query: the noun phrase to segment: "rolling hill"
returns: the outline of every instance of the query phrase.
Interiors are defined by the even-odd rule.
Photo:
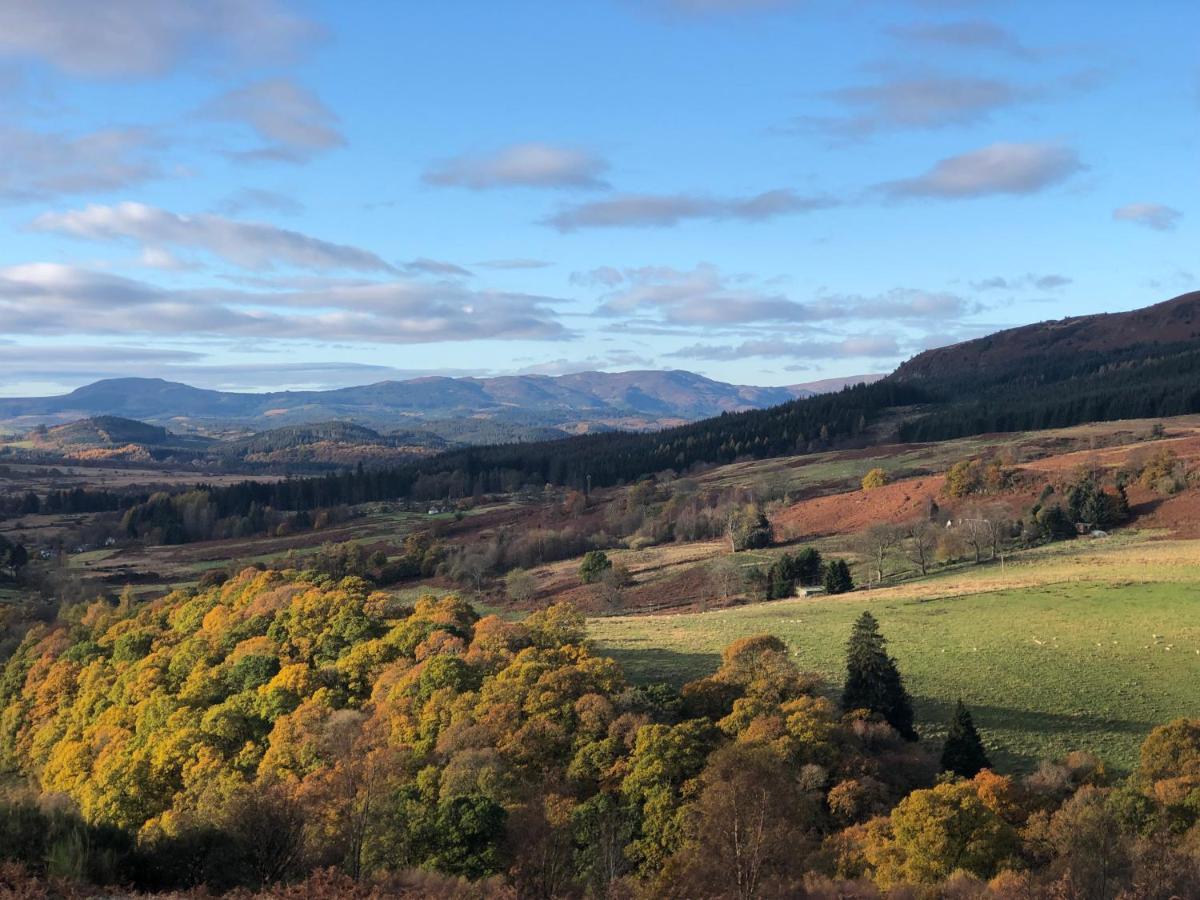
[[[1092,421],[1181,415],[1200,411],[1200,292],[1193,292],[1151,306],[1126,312],[1075,317],[1004,330],[986,337],[922,353],[902,365],[884,381],[924,392],[929,405],[924,414],[902,424],[899,435],[906,440],[938,440],[972,434],[1061,427]]]
[[[547,429],[569,430],[615,428],[647,430],[743,410],[763,408],[815,393],[804,387],[759,387],[725,384],[685,371],[639,371],[618,373],[587,372],[560,376],[527,375],[486,378],[431,377],[323,391],[240,393],[202,389],[160,379],[132,378],[110,379],[87,385],[62,396],[0,399],[0,420],[28,425],[112,414],[180,429],[203,430],[231,426],[261,428],[341,420],[385,431],[417,427],[427,421],[488,420],[533,431],[533,437],[551,437]]]
[[[157,446],[167,444],[171,436],[165,428],[130,419],[109,415],[103,415],[80,420],[33,433],[34,442],[40,446],[55,447],[84,446],[115,447],[130,444],[136,444]]]
[[[1119,358],[1155,358],[1200,348],[1200,292],[1193,292],[1147,307],[1119,313],[1096,314],[1053,320],[1000,331],[988,336],[924,352],[901,365],[889,378],[896,381],[931,384],[971,382],[994,384],[1013,379],[1046,381],[1063,373],[1091,371]]]

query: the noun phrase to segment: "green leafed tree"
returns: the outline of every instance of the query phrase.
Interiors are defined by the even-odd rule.
[[[604,551],[598,550],[593,550],[585,553],[579,569],[580,578],[586,585],[598,581],[605,572],[612,567],[612,562]]]

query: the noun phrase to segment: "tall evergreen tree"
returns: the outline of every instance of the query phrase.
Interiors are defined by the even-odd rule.
[[[877,620],[869,611],[864,611],[856,621],[847,645],[847,677],[842,700],[843,710],[865,709],[881,716],[907,740],[918,740],[914,728],[911,702],[894,661],[886,652],[886,640],[880,633]]]
[[[965,778],[973,778],[980,770],[992,767],[981,739],[973,723],[971,714],[960,698],[957,703],[954,717],[941,755],[941,766],[944,771],[952,772]]]
[[[848,564],[843,560],[831,560],[825,570],[824,579],[824,586],[827,594],[840,594],[854,590],[854,584]]]

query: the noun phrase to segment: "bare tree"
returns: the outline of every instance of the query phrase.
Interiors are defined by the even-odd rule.
[[[508,599],[515,603],[522,604],[532,600],[537,594],[537,579],[526,569],[513,569],[505,577],[506,592]]]
[[[615,610],[620,608],[623,604],[625,590],[634,583],[632,576],[628,568],[619,562],[605,569],[595,583],[595,588],[600,599],[611,609]]]
[[[905,526],[905,535],[904,544],[906,553],[910,561],[919,568],[922,575],[926,575],[930,566],[933,562],[938,540],[938,531],[928,518],[914,520]]]
[[[885,574],[885,567],[890,556],[899,543],[903,533],[901,528],[889,523],[879,523],[872,526],[860,536],[859,543],[864,554],[871,563],[875,576],[875,582],[881,582]]]
[[[742,568],[732,556],[721,556],[714,560],[708,567],[712,586],[717,599],[722,602],[726,602],[739,591],[743,584]]]
[[[982,518],[987,522],[991,558],[996,559],[1002,551],[1005,543],[1011,532],[1011,524],[1008,511],[1002,504],[990,504],[983,512]]]
[[[991,523],[976,509],[970,509],[964,515],[955,520],[955,524],[963,538],[974,553],[976,564],[982,563],[984,549],[991,546]]]

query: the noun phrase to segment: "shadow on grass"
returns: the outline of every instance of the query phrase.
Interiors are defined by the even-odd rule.
[[[677,687],[687,682],[714,673],[719,666],[721,658],[719,653],[705,652],[681,652],[650,646],[643,648],[600,648],[598,652],[602,655],[611,657],[619,663],[631,682],[642,684],[657,682],[665,682]]]
[[[974,721],[986,739],[989,731],[1059,737],[1077,735],[1079,740],[1066,742],[1066,749],[1097,752],[1098,748],[1089,745],[1088,736],[1098,732],[1135,737],[1146,736],[1156,723],[1142,721],[1056,713],[990,704],[972,704],[968,705]],[[935,698],[916,696],[913,701],[919,731],[930,736],[930,743],[939,745],[954,714],[957,698]],[[1023,753],[1011,748],[989,747],[989,752],[1000,771],[1033,771],[1044,758],[1045,754]]]
[[[1007,773],[1025,773],[1034,771],[1050,752],[1020,748],[998,741],[1001,733],[1010,736],[1046,737],[1046,744],[1061,746],[1062,751],[1081,750],[1104,753],[1095,743],[1094,735],[1101,734],[1132,738],[1136,744],[1158,723],[1125,718],[1119,719],[1051,712],[995,704],[971,703],[969,707],[976,724],[983,734],[991,759],[999,771]],[[620,664],[631,682],[638,684],[665,682],[677,687],[689,681],[715,672],[720,664],[720,654],[715,652],[682,652],[651,646],[652,637],[645,637],[646,647],[599,648],[598,653],[613,658]],[[955,710],[956,697],[914,696],[913,701],[919,731],[926,737],[924,743],[937,754]],[[841,685],[835,682],[825,682],[822,692],[836,703],[840,699]],[[996,734],[997,741],[988,741],[988,733]],[[1116,760],[1106,758],[1105,762],[1112,766]]]

